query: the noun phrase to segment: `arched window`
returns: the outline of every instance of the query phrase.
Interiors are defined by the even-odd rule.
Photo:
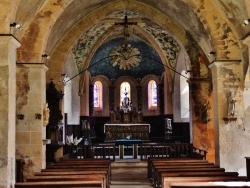
[[[181,118],[189,118],[189,89],[189,85],[187,81],[187,78],[181,76],[180,79],[180,90],[181,106]],[[187,73],[184,71],[183,70],[181,74],[187,76],[185,77],[189,77],[189,73]]]
[[[150,80],[152,81],[149,81],[148,86],[148,109],[151,110],[156,110],[157,108],[157,101],[158,103],[157,96],[157,86],[155,81],[154,80]]]
[[[122,103],[125,97],[128,97],[129,100],[131,100],[131,91],[130,84],[127,82],[123,82],[120,87],[120,106],[122,106]]]
[[[94,110],[102,110],[103,108],[103,98],[102,94],[103,88],[102,83],[100,81],[96,81],[94,84],[93,93],[94,106]]]

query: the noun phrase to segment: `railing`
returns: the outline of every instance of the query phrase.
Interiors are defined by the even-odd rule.
[[[92,145],[65,145],[64,148],[64,155],[70,158],[80,158],[78,159],[87,158],[109,158],[113,160],[115,160],[115,145],[113,144],[94,144]]]
[[[141,155],[141,160],[145,160],[149,157],[169,157],[173,158],[182,157],[192,157],[197,158],[206,159],[206,151],[200,149],[194,148],[192,144],[180,143],[176,144],[168,143],[144,143],[138,146],[140,157]]]
[[[206,151],[196,148],[191,144],[181,143],[176,144],[172,143],[143,143],[138,145],[138,155],[140,156],[141,160],[147,160],[148,157],[169,157],[173,158],[182,157],[191,157],[195,158],[206,159]],[[118,148],[114,143],[110,143],[112,144],[104,144],[82,145],[65,145],[64,148],[64,152],[65,156],[69,156],[71,158],[109,158],[113,160],[119,155]]]

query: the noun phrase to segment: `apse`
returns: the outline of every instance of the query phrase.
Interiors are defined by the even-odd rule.
[[[103,75],[111,79],[116,79],[122,76],[129,76],[133,77],[137,79],[142,78],[147,75],[151,74],[159,76],[164,72],[164,67],[160,58],[158,54],[150,45],[143,41],[136,38],[130,38],[127,43],[138,49],[140,53],[141,59],[138,66],[130,67],[130,69],[125,70],[111,64],[111,59],[110,55],[111,51],[117,49],[117,47],[124,44],[124,38],[116,38],[105,43],[98,48],[93,57],[91,61],[88,69],[92,77],[99,75]]]

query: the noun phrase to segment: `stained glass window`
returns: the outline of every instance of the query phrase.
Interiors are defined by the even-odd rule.
[[[94,84],[93,92],[94,108],[97,110],[101,110],[102,108],[102,83],[100,81],[96,81]]]
[[[158,103],[157,96],[157,86],[155,81],[154,80],[150,80],[152,81],[149,81],[148,86],[148,104],[149,110],[155,110],[157,107],[157,101]]]

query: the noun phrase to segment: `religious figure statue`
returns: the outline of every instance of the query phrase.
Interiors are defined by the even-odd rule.
[[[122,102],[122,104],[121,108],[124,112],[125,113],[129,113],[127,112],[131,111],[132,104],[129,98],[128,96],[127,98],[127,94],[129,93],[125,92],[125,96]]]
[[[46,102],[45,107],[43,111],[43,115],[44,119],[43,117],[44,121],[44,126],[46,126],[48,124],[49,120],[50,113],[49,115],[50,111],[50,109],[48,107],[48,102],[47,104]]]
[[[234,95],[232,91],[231,91],[228,97],[227,102],[228,107],[227,111],[228,109],[227,113],[229,114],[226,114],[230,117],[235,117],[236,113],[235,115],[235,106],[236,100]]]

